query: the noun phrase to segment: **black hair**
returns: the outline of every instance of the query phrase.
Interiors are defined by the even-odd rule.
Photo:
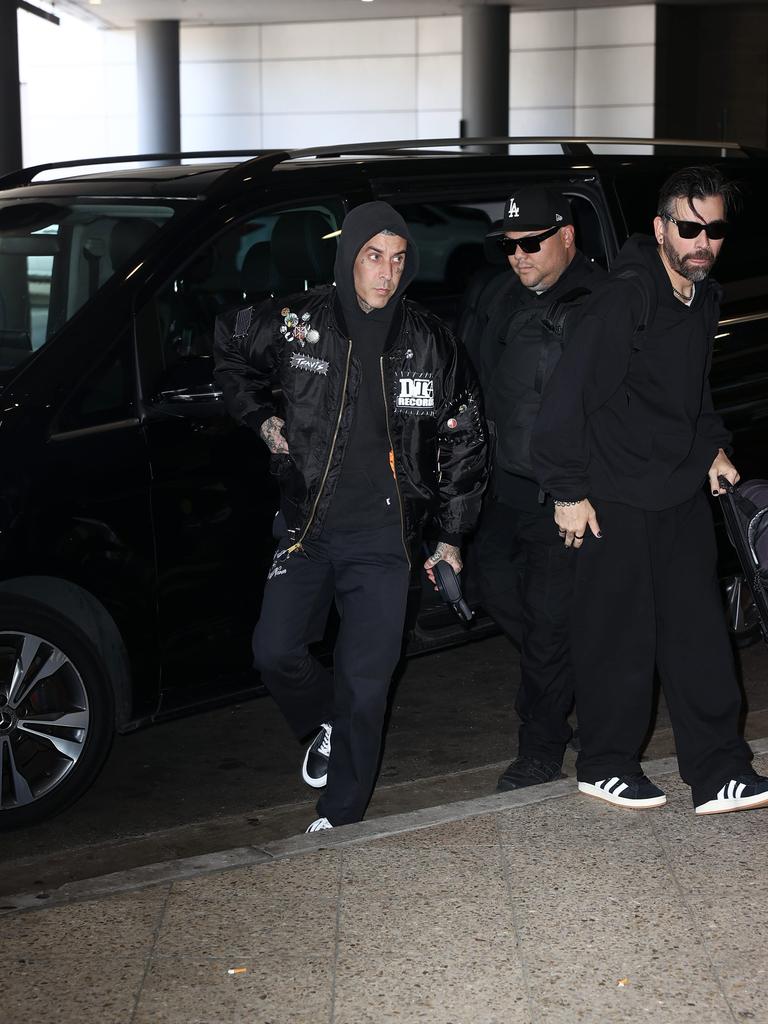
[[[693,203],[693,199],[702,199],[719,195],[723,201],[726,215],[737,212],[739,200],[739,187],[736,183],[725,178],[719,169],[713,166],[702,165],[686,167],[672,174],[661,186],[657,207],[659,216],[671,215],[674,199],[685,198],[690,209],[696,213]]]

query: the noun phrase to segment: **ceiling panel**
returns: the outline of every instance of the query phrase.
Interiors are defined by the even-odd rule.
[[[172,19],[188,24],[241,24],[278,23],[459,14],[465,6],[506,5],[515,10],[524,10],[633,5],[639,0],[515,0],[511,3],[507,0],[374,0],[367,2],[360,0],[238,0],[102,0],[98,5],[86,0],[54,0],[52,7],[96,21],[105,27],[130,28],[139,20]],[[741,0],[703,0],[704,2],[737,3]],[[678,3],[696,3],[702,0],[671,0]]]

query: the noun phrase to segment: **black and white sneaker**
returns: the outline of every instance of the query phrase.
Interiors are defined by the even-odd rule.
[[[519,755],[505,770],[498,780],[497,789],[501,791],[510,791],[530,786],[546,783],[555,780],[565,778],[560,769],[560,764],[555,762],[548,762],[525,755]]]
[[[327,818],[323,817],[313,821],[306,830],[306,833],[310,833],[333,828],[333,826]]]
[[[327,783],[327,774],[331,748],[331,741],[332,725],[328,723],[323,723],[317,735],[307,749],[302,766],[301,774],[304,782],[312,788],[323,788]]]
[[[699,815],[723,813],[753,808],[768,806],[768,778],[760,776],[752,771],[748,771],[735,776],[723,785],[712,799],[695,806],[695,813]]]
[[[643,773],[628,775],[614,776],[593,782],[579,781],[578,788],[580,792],[593,796],[618,806],[639,809],[657,807],[666,804],[666,796],[662,790],[651,782]]]

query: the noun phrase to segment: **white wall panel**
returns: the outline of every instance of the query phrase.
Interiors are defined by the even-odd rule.
[[[180,50],[182,63],[188,61],[210,61],[218,55],[221,61],[235,61],[240,60],[251,61],[261,59],[261,25],[191,26],[182,25],[180,32]]]
[[[262,26],[262,55],[264,60],[281,59],[322,58],[349,56],[392,54],[414,54],[416,50],[416,20],[408,18],[339,22],[324,22],[300,24],[271,24]]]
[[[416,110],[435,110],[461,108],[461,55],[434,55],[419,57],[417,64],[417,77]]]
[[[416,138],[422,139],[437,138],[449,138],[458,136],[461,116],[461,109],[447,111],[426,111],[422,110],[417,113],[416,130]]]
[[[298,148],[329,145],[337,143],[349,143],[413,138],[416,130],[416,112],[388,113],[335,113],[263,115],[263,147]]]
[[[265,114],[311,111],[325,112],[374,111],[386,112],[409,110],[415,111],[415,83],[416,57],[381,57],[376,58],[287,61],[265,61],[262,66],[263,76],[263,110]]]
[[[654,97],[655,47],[649,45],[583,49],[576,50],[576,85],[575,98],[577,107],[605,104],[618,105],[624,104],[639,105],[652,104]]]
[[[403,137],[439,137],[457,135],[461,109],[461,17],[452,16],[258,26],[182,26],[181,37],[182,135],[185,148],[323,145],[329,143]],[[647,3],[633,6],[510,13],[510,130],[513,134],[550,135],[581,133],[649,136],[653,132],[655,6]],[[121,152],[136,148],[135,34],[130,31],[98,31],[63,14],[60,29],[23,13],[19,16],[25,159],[41,160]]]
[[[653,137],[654,111],[652,105],[640,105],[638,106],[618,106],[584,107],[577,110],[576,115],[575,134],[607,135],[619,137]]]
[[[628,44],[655,44],[655,4],[644,4],[631,6],[587,8],[576,11],[576,43],[577,47]]]
[[[261,66],[259,62],[209,63],[196,62],[181,64],[181,109],[183,115],[256,114],[261,113]]]
[[[512,50],[546,49],[559,48],[573,48],[575,41],[575,11],[571,10],[557,11],[510,12],[510,46]]]
[[[442,17],[423,17],[416,19],[417,43],[417,50],[418,54],[461,53],[462,39],[462,25],[460,16],[446,16]]]
[[[574,50],[551,50],[514,52],[510,54],[509,99],[509,108],[540,107],[550,106],[555,107],[573,106],[574,102]]]
[[[238,149],[255,149],[262,148],[262,120],[260,115],[220,115],[212,117],[207,116],[183,116],[181,127],[182,149],[192,151],[219,149],[225,150]]]

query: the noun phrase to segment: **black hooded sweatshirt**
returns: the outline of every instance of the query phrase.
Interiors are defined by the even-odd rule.
[[[400,516],[396,485],[390,462],[390,440],[388,435],[381,365],[382,354],[400,325],[402,295],[418,271],[418,254],[404,219],[385,202],[370,202],[356,208],[345,217],[335,262],[335,282],[345,329],[352,343],[352,358],[361,373],[359,395],[339,477],[326,519],[326,530],[363,529],[399,524]],[[384,308],[364,312],[358,301],[354,285],[354,265],[361,249],[373,236],[386,230],[406,239],[408,243],[404,268],[394,293]]]
[[[695,296],[690,308],[677,300],[653,238],[637,235],[628,240],[615,263],[611,280],[590,301],[545,391],[531,446],[532,463],[540,485],[554,497],[566,500],[601,499],[652,511],[683,504],[700,488],[719,448],[727,446],[731,437],[713,408],[708,379],[714,337],[719,315],[719,286],[709,278],[695,285]],[[644,298],[637,281],[614,276],[628,266],[641,275],[652,299],[650,320],[644,332],[635,330],[643,318]]]

